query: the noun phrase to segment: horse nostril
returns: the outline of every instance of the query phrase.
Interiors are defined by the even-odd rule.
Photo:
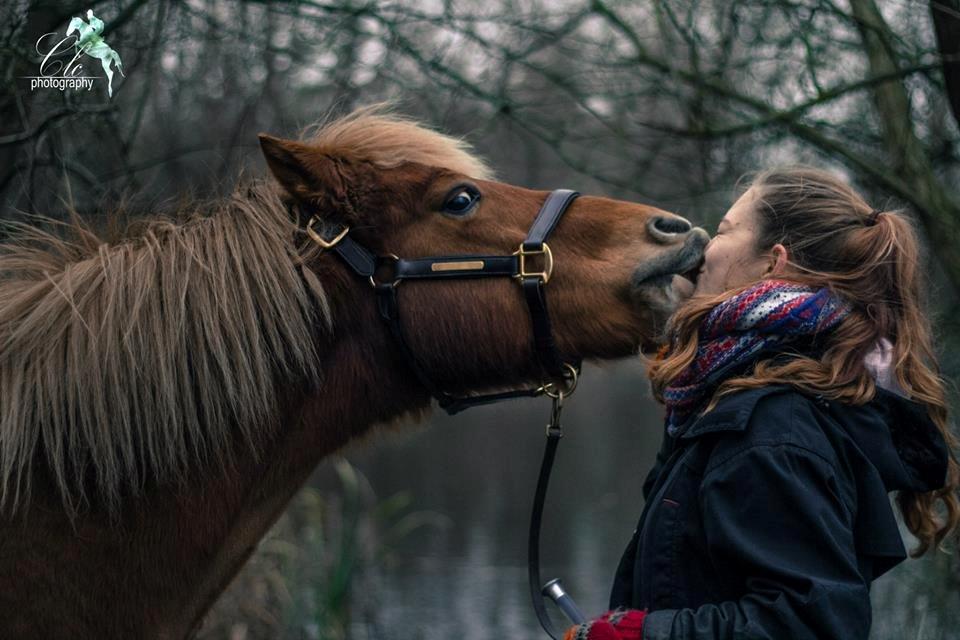
[[[671,217],[655,216],[648,222],[648,228],[655,239],[667,241],[675,240],[672,236],[689,232],[693,226],[686,219],[679,217]]]

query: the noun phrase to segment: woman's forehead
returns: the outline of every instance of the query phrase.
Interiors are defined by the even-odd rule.
[[[734,227],[753,223],[753,205],[755,197],[755,193],[752,188],[745,191],[730,208],[721,221],[721,224],[725,223]]]

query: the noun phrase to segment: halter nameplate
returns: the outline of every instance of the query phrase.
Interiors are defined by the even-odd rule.
[[[452,271],[475,270],[483,270],[485,262],[481,260],[479,261],[470,261],[442,263],[438,262],[431,265],[431,271]]]

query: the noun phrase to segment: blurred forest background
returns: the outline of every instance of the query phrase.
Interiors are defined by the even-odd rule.
[[[231,2],[220,0],[12,0],[0,7],[0,218],[16,220],[31,212],[61,217],[70,201],[95,225],[121,200],[134,215],[162,211],[185,192],[206,196],[228,193],[241,172],[263,173],[256,133],[295,137],[305,125],[374,101],[395,100],[398,110],[472,142],[506,182],[538,188],[567,187],[649,203],[679,213],[712,231],[734,198],[738,177],[773,164],[805,162],[832,169],[850,179],[879,208],[902,208],[914,217],[929,249],[930,296],[944,376],[954,382],[960,373],[960,192],[960,0],[504,0],[416,1],[310,0]],[[379,437],[321,466],[207,620],[200,638],[541,638],[525,592],[525,536],[547,405],[518,401]],[[641,367],[628,361],[586,368],[584,390],[571,400],[545,527],[545,576],[560,575],[587,612],[602,612],[616,561],[643,507],[639,487],[659,444],[662,412],[651,400]],[[906,562],[874,584],[874,639],[960,638],[960,561],[955,551]],[[89,9],[106,22],[104,38],[122,57],[125,77],[114,76],[112,100],[100,80],[91,92],[29,88],[39,62],[36,41]],[[87,59],[85,70],[101,75],[99,65]]]

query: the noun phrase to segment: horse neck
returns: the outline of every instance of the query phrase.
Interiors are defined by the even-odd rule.
[[[250,461],[248,471],[240,473],[238,479],[244,490],[220,544],[221,553],[205,574],[191,603],[193,614],[190,629],[196,625],[246,559],[253,546],[266,532],[322,459],[351,440],[366,435],[373,424],[393,422],[403,417],[418,419],[429,406],[430,396],[403,372],[399,354],[377,313],[372,291],[344,269],[334,267],[323,280],[331,298],[333,333],[328,343],[321,348],[323,380],[319,393],[307,398],[287,392],[279,404],[289,408],[280,420],[278,435],[271,450],[260,462]],[[215,487],[211,491],[217,495],[223,490]]]
[[[321,278],[330,297],[334,331],[320,344],[322,380],[319,390],[308,395],[303,385],[287,384],[277,390],[280,413],[268,428],[273,435],[257,455],[240,446],[233,466],[216,472],[198,473],[186,488],[157,490],[126,503],[119,526],[101,514],[88,514],[71,523],[58,505],[58,497],[52,487],[41,487],[28,511],[0,525],[3,552],[0,561],[0,628],[26,628],[40,617],[53,628],[67,628],[83,619],[91,624],[88,635],[78,629],[77,637],[134,637],[181,638],[191,634],[321,459],[351,440],[368,432],[373,424],[390,421],[428,407],[429,397],[406,373],[388,333],[377,314],[373,293],[337,264]],[[63,572],[64,561],[73,569]],[[59,585],[54,594],[48,584]]]

